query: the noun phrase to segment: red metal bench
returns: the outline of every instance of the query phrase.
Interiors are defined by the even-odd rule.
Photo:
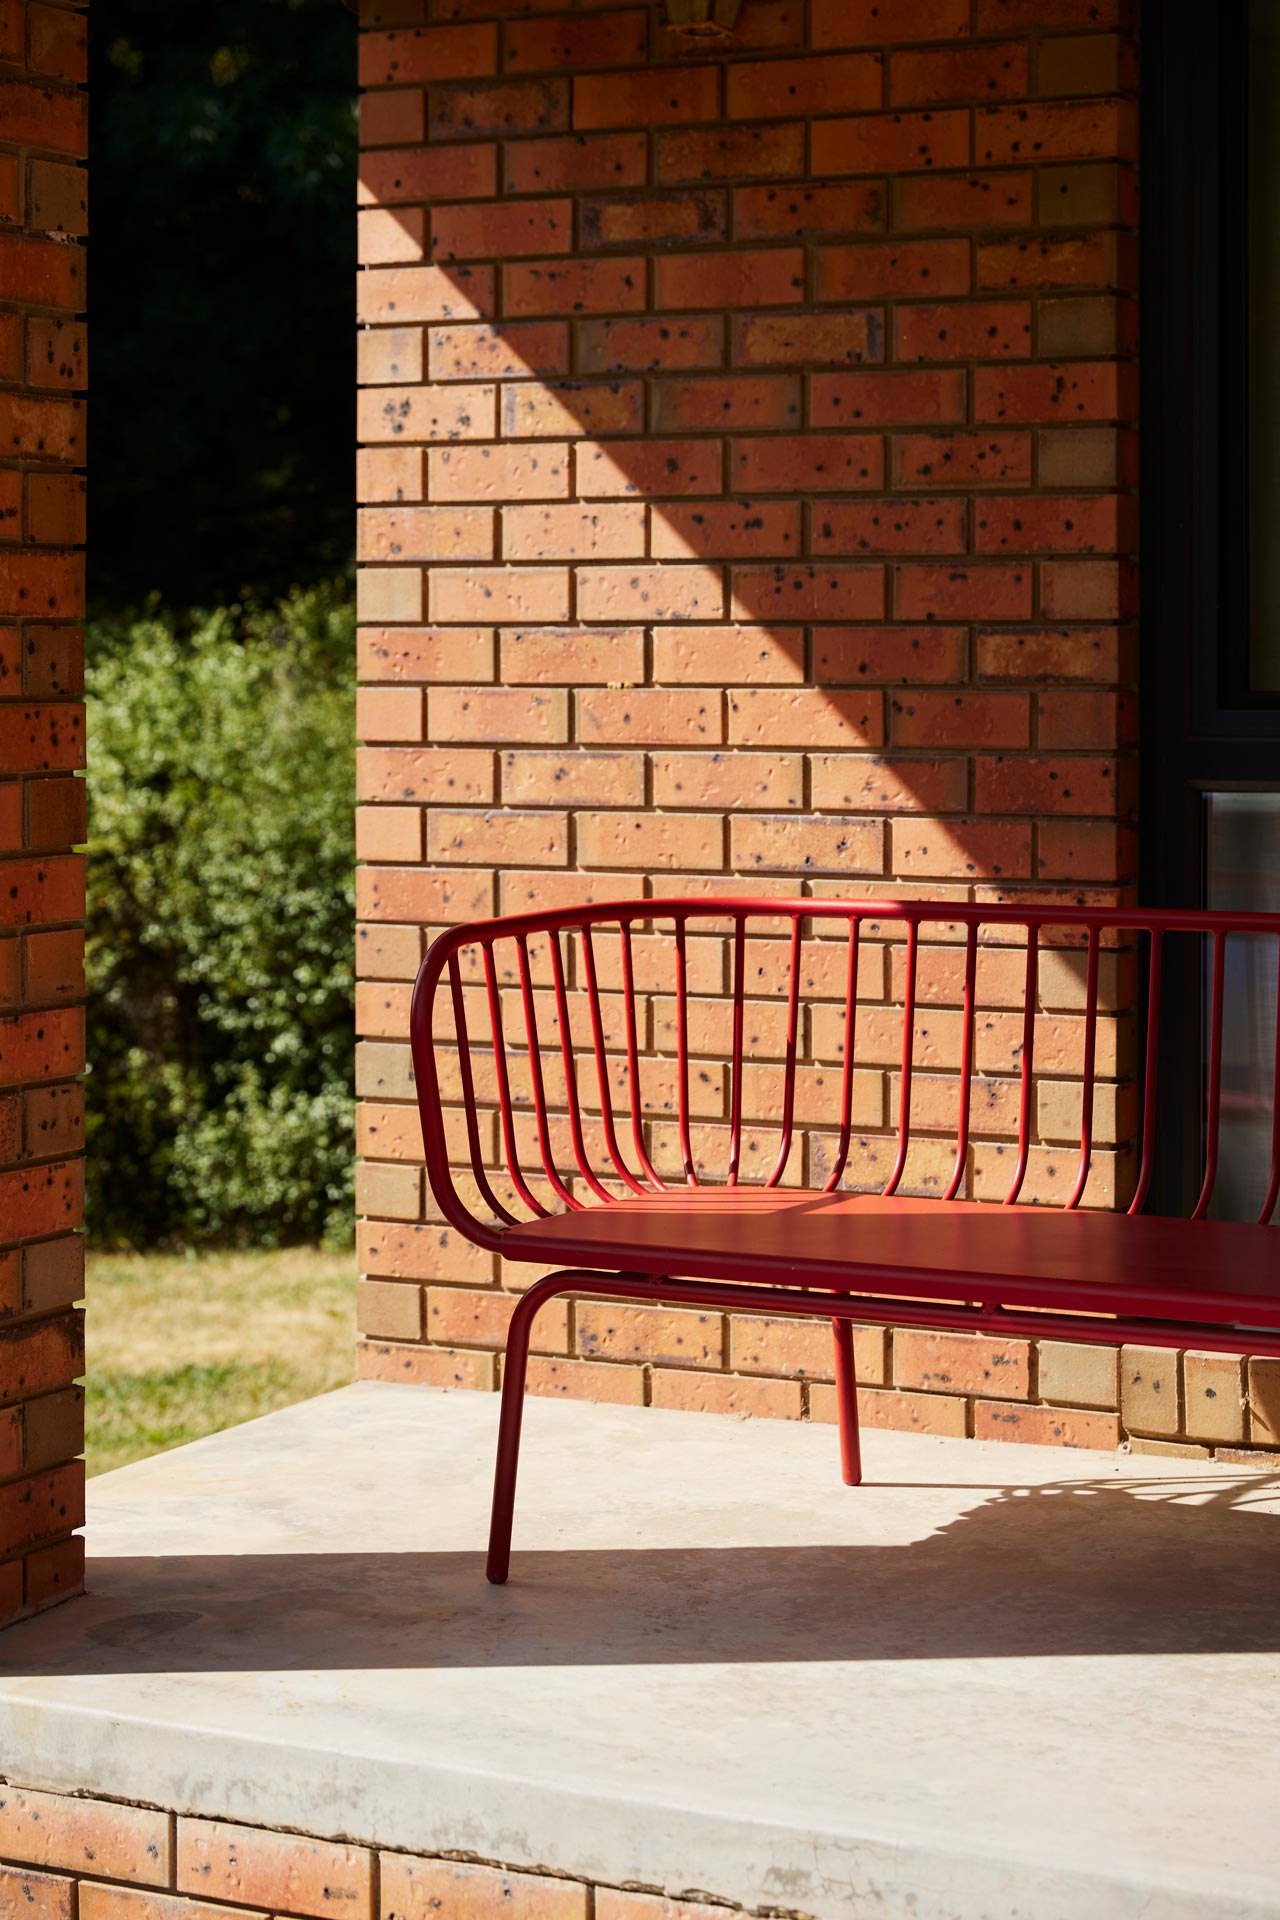
[[[832,1323],[843,1479],[861,1478],[852,1326],[868,1322],[1007,1334],[1280,1355],[1280,1227],[1270,1224],[1280,1192],[1280,1034],[1272,1067],[1269,1181],[1255,1222],[1209,1219],[1219,1168],[1228,955],[1280,943],[1280,916],[717,897],[626,902],[500,918],[447,931],[432,944],[415,983],[410,1030],[429,1181],[442,1218],[478,1247],[553,1270],[521,1293],[509,1322],[487,1577],[506,1580],[531,1321],[548,1299],[563,1293],[825,1319]],[[1184,935],[1205,948],[1209,979],[1202,1186],[1189,1220],[1147,1215],[1159,1129],[1159,1015],[1165,951]],[[1037,1134],[1037,1088],[1079,1094],[1079,1149],[1045,1148]],[[858,1125],[859,1054],[870,1052],[875,1072],[888,1076],[897,1125]],[[948,1177],[912,1174],[912,1153],[945,1123],[955,1148]],[[971,1180],[987,1192],[1007,1156],[1001,1206],[961,1197]],[[888,991],[859,985],[874,947],[891,976]],[[752,1107],[771,1116],[779,1144],[766,1157]],[[1110,1118],[1107,1150],[1096,1139],[1100,1089]],[[945,1111],[914,1119],[913,1088]],[[1060,1208],[1014,1204],[1050,1195]],[[1098,1071],[1101,1029],[1111,1071]],[[718,1146],[724,1166],[703,1181]]]

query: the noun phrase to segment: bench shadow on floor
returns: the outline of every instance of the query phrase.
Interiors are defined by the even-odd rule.
[[[900,1543],[520,1549],[520,1521],[510,1586],[487,1587],[479,1552],[353,1552],[112,1558],[92,1562],[92,1593],[57,1613],[57,1672],[217,1672],[891,1660],[1280,1652],[1280,1476],[1250,1473],[1228,1479],[1066,1481],[1042,1486],[973,1488],[970,1509],[929,1535]],[[32,1672],[19,1628],[0,1650],[0,1671]]]

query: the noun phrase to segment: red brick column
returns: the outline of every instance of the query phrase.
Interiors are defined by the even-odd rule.
[[[82,1462],[82,1317],[73,1305],[83,1293],[82,1203],[83,1071],[83,869],[74,848],[85,837],[83,681],[83,614],[84,462],[84,293],[86,187],[85,14],[68,5],[0,0],[0,1623],[63,1598],[82,1581]]]
[[[441,1229],[422,1190],[406,1035],[409,984],[430,928],[502,909],[637,893],[792,892],[1111,901],[1133,878],[1136,77],[1124,0],[747,0],[725,49],[682,43],[634,5],[521,17],[483,0],[365,0],[360,301],[361,933],[362,1371],[490,1388],[515,1276]],[[583,1307],[546,1316],[532,1384],[547,1391],[806,1416],[829,1415],[829,1339],[805,1329]],[[867,1417],[898,1425],[1114,1442],[1121,1434],[1116,1363],[1007,1343],[866,1337]],[[1045,1114],[1026,1193],[1052,1194],[1067,1106]],[[863,998],[893,1003],[902,971],[888,942],[868,964]],[[1090,1194],[1105,1205],[1127,1177],[1123,1126]],[[970,1192],[993,1191],[999,1127],[975,1150]],[[1077,1021],[1067,983],[1045,1012]]]

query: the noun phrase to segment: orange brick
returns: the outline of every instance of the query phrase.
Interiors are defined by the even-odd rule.
[[[860,1386],[858,1390],[858,1411],[860,1424],[873,1428],[926,1433],[950,1437],[964,1437],[966,1430],[966,1401],[942,1394],[923,1394]],[[828,1423],[837,1421],[835,1387],[816,1383],[810,1390],[810,1418]]]
[[[656,140],[656,179],[662,183],[702,181],[729,178],[762,178],[775,181],[804,172],[805,130],[801,122],[720,128],[707,131],[661,133]],[[734,70],[739,75],[746,70],[740,67]]]
[[[462,681],[470,684],[493,679],[494,646],[492,628],[451,628],[439,629],[374,627],[362,629],[357,637],[358,676],[365,681],[401,682]]]
[[[830,47],[882,44],[887,38],[896,41],[959,39],[969,35],[971,9],[967,0],[912,0],[911,8],[899,10],[887,21],[881,0],[814,0],[813,33],[815,46]]]
[[[567,381],[548,385],[531,382],[509,384],[503,389],[502,432],[509,436],[558,437],[635,432],[642,425],[643,399],[640,383]]]
[[[1030,1394],[1029,1342],[961,1333],[932,1332],[902,1327],[894,1333],[893,1354],[894,1384],[899,1387],[1023,1400]]]
[[[644,1405],[644,1376],[643,1367],[606,1362],[544,1358],[536,1356],[530,1358],[526,1389],[535,1394],[639,1406]]]
[[[895,224],[902,232],[1028,226],[1032,219],[1032,172],[1000,172],[987,174],[955,174],[933,177],[919,173],[894,182]]]
[[[801,817],[754,815],[738,815],[730,819],[730,861],[735,869],[749,871],[772,868],[805,873],[824,871],[878,874],[883,871],[884,841],[882,824],[870,821],[830,820],[809,814]]]
[[[611,187],[620,188],[644,185],[647,169],[647,142],[643,133],[630,133],[507,141],[504,152],[506,190],[515,194]]]
[[[718,870],[723,866],[724,827],[720,815],[692,816],[668,815],[649,812],[594,812],[579,819],[577,831],[578,859],[584,867],[637,868],[645,872],[666,868]]]
[[[568,835],[567,814],[547,811],[520,812],[507,808],[494,812],[432,809],[427,818],[427,859],[440,864],[507,864],[563,866],[568,861]]]
[[[1015,1441],[1033,1444],[1080,1448],[1115,1449],[1120,1443],[1119,1419],[1113,1414],[978,1400],[974,1408],[974,1438]]]
[[[658,807],[763,808],[771,812],[784,808],[800,808],[804,801],[804,765],[801,755],[711,753],[658,753],[653,756],[653,804]]]
[[[654,679],[661,683],[738,684],[792,683],[804,680],[804,638],[802,627],[772,625],[765,629],[745,624],[741,626],[680,627],[655,627],[653,634]]]
[[[168,1814],[116,1803],[40,1792],[0,1784],[0,1852],[36,1866],[77,1873],[105,1873],[118,1880],[158,1886],[171,1882],[172,1866]]]
[[[646,273],[643,258],[626,257],[609,259],[582,259],[508,263],[502,269],[505,310],[531,317],[537,315],[577,315],[597,312],[624,313],[643,308],[646,302]]]
[[[82,1881],[79,1887],[79,1920],[269,1920],[264,1911],[215,1904],[177,1894],[158,1893],[148,1890],[105,1886]],[[37,1914],[28,1920],[41,1920]]]
[[[655,261],[656,306],[662,310],[677,310],[794,304],[804,299],[804,254],[799,248],[728,251],[696,255],[678,255]]]
[[[515,1295],[494,1289],[474,1290],[455,1287],[431,1286],[427,1291],[427,1338],[448,1348],[457,1345],[502,1349],[506,1344],[510,1318],[516,1303]],[[547,1302],[537,1313],[532,1332],[533,1351],[565,1354],[568,1346],[568,1307],[563,1298]]]
[[[1018,164],[1032,158],[1039,164],[1054,161],[1136,157],[1136,116],[1131,102],[1111,100],[1045,104],[1024,107],[1004,106],[980,108],[975,117],[974,140],[975,159],[982,165]]]
[[[673,1365],[719,1367],[723,1357],[722,1315],[710,1312],[655,1306],[630,1305],[619,1301],[596,1302],[583,1300],[576,1302],[574,1313],[576,1346],[582,1358],[618,1361],[650,1361]]]
[[[734,234],[739,239],[795,239],[803,235],[849,234],[882,231],[885,225],[886,195],[882,182],[847,182],[832,184],[795,183],[780,190],[777,184],[737,188],[733,195]]]
[[[831,1380],[834,1368],[833,1334],[828,1323],[736,1315],[729,1320],[730,1348],[729,1365],[737,1372]],[[884,1381],[885,1332],[879,1327],[856,1327],[855,1332],[855,1365],[859,1378],[868,1385]]]
[[[722,189],[689,189],[664,195],[651,192],[644,195],[598,196],[579,202],[579,229],[581,245],[590,250],[655,246],[682,241],[720,241],[727,235],[727,197]]]
[[[443,506],[365,507],[358,515],[358,558],[369,561],[454,560],[492,560],[495,556],[494,512],[488,507]]]
[[[0,1865],[0,1910],[23,1916],[23,1920],[73,1920],[73,1903],[75,1884],[67,1878],[40,1873],[25,1867]],[[81,1912],[87,1920],[95,1920],[92,1911],[84,1906],[82,1897]],[[110,1916],[103,1915],[100,1920],[111,1920]]]
[[[452,1920],[489,1920],[495,1912],[508,1912],[524,1920],[587,1920],[587,1888],[581,1883],[539,1875],[511,1872],[501,1868],[383,1853],[381,1857],[382,1920],[434,1920],[443,1912]]]
[[[676,619],[717,620],[726,612],[723,574],[716,568],[669,565],[651,566],[578,567],[576,571],[578,617],[588,621],[660,621]]]
[[[573,83],[573,127],[579,130],[681,124],[715,118],[719,94],[718,68],[708,65],[644,73],[635,71],[577,77]]]
[[[672,440],[650,439],[643,441],[620,440],[610,444],[580,443],[575,452],[575,479],[578,493],[584,497],[643,496],[647,498],[693,494],[719,494],[722,490],[722,458],[720,444],[704,440]]]
[[[566,442],[551,442],[536,446],[454,446],[430,450],[427,457],[428,485],[432,501],[522,501],[565,498],[569,491],[569,450]]]
[[[604,558],[636,558],[644,556],[646,537],[646,509],[639,503],[587,506],[507,506],[502,510],[503,552],[507,560],[577,559],[598,556]]]
[[[1026,43],[1005,41],[994,44],[942,51],[895,51],[890,58],[889,102],[894,106],[927,106],[972,101],[1025,98],[1029,88],[1029,51]]]
[[[785,690],[749,687],[733,690],[729,697],[729,739],[732,744],[766,747],[864,747],[881,745],[883,738],[883,698],[877,691],[794,688]]]
[[[684,1371],[664,1366],[655,1368],[652,1378],[652,1405],[659,1408],[797,1420],[802,1416],[802,1394],[799,1382],[727,1374]]]
[[[501,679],[504,685],[566,682],[576,685],[633,682],[643,680],[644,629],[629,627],[590,628],[529,627],[504,629],[501,634]]]
[[[718,743],[723,737],[722,703],[718,694],[693,691],[672,691],[640,688],[625,692],[610,690],[579,692],[575,697],[577,738],[589,744],[674,744],[701,745]]]
[[[568,568],[550,566],[537,568],[498,568],[434,569],[430,575],[429,596],[430,618],[441,622],[510,621],[554,622],[568,618],[570,607],[570,585]]]
[[[458,1388],[475,1391],[492,1391],[495,1384],[495,1362],[493,1354],[405,1344],[395,1344],[365,1339],[357,1343],[356,1375],[358,1379],[391,1383],[425,1385],[449,1390]]]
[[[962,167],[970,163],[969,115],[961,110],[873,115],[818,121],[811,130],[811,162],[817,174],[877,174]]]

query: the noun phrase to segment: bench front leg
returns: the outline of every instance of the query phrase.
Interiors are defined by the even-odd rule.
[[[853,1327],[847,1320],[832,1320],[835,1355],[835,1380],[839,1427],[842,1478],[845,1485],[860,1485],[862,1478]]]
[[[561,1271],[546,1276],[532,1285],[518,1301],[509,1324],[503,1370],[497,1450],[486,1575],[490,1584],[505,1584],[509,1572],[513,1516],[530,1339],[534,1317],[550,1297],[568,1291],[582,1291],[593,1277],[577,1271]]]

